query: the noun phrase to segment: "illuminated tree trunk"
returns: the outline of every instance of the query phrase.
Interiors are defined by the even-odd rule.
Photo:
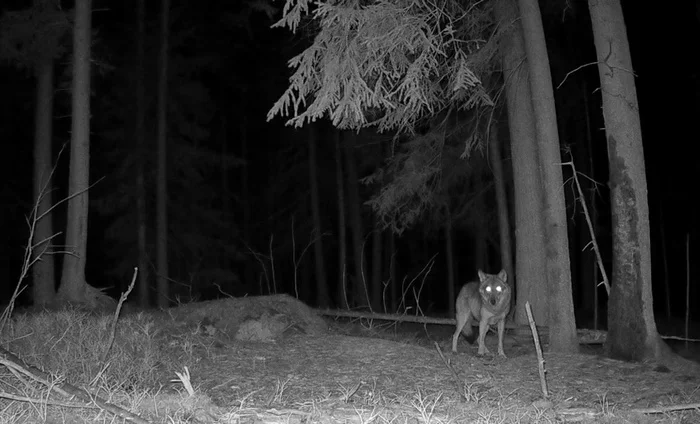
[[[530,83],[539,151],[539,161],[544,189],[544,211],[546,254],[546,266],[548,286],[549,308],[548,322],[550,335],[549,350],[555,352],[578,352],[578,344],[573,306],[570,263],[565,202],[560,150],[551,76],[539,6],[537,0],[519,0],[525,48],[530,76]]]
[[[55,295],[55,274],[54,257],[51,253],[51,243],[48,239],[54,234],[53,223],[53,214],[49,211],[53,205],[52,193],[50,178],[52,171],[52,132],[54,73],[53,59],[49,55],[41,58],[36,67],[36,77],[37,81],[35,115],[34,164],[33,192],[35,201],[38,202],[36,213],[37,220],[33,240],[33,260],[40,257],[34,264],[32,268],[32,288],[33,302],[35,306],[42,306],[51,302]]]
[[[496,4],[496,16],[501,25],[508,26],[509,30],[502,45],[502,59],[511,147],[514,191],[515,241],[515,271],[513,276],[509,276],[509,281],[514,281],[516,289],[516,305],[514,319],[517,324],[525,326],[528,322],[525,309],[525,301],[530,303],[534,318],[538,325],[548,325],[547,277],[544,272],[545,262],[543,191],[538,160],[538,149],[535,131],[528,68],[522,65],[525,54],[522,36],[522,28],[518,16],[517,4],[509,0],[499,0]]]
[[[61,282],[59,293],[61,300],[73,303],[83,303],[87,284],[85,280],[85,269],[87,256],[89,164],[90,155],[90,67],[91,25],[91,0],[76,0],[75,9],[73,44],[72,101],[71,143],[70,150],[69,191],[70,197],[67,208],[66,245],[67,252],[64,256]]]
[[[669,353],[669,349],[659,336],[654,319],[651,283],[651,260],[648,198],[641,130],[638,112],[638,104],[631,58],[623,15],[619,0],[596,0],[589,3],[594,39],[596,47],[609,159],[613,238],[613,266],[611,291],[608,306],[608,334],[605,346],[611,356],[628,360],[660,359]]]

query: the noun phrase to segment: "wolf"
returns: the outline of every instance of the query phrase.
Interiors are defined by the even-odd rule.
[[[479,282],[471,282],[463,286],[456,300],[456,329],[452,339],[452,351],[456,354],[459,335],[461,331],[472,344],[474,340],[471,327],[472,319],[479,321],[478,349],[478,355],[490,354],[485,344],[484,339],[491,325],[497,325],[498,331],[498,355],[505,358],[503,347],[503,339],[505,327],[505,319],[510,309],[511,293],[510,286],[506,283],[507,275],[506,270],[501,270],[497,275],[487,274],[478,269]]]

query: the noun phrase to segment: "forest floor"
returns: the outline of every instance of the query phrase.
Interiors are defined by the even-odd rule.
[[[288,296],[242,298],[189,304],[160,313],[129,314],[117,324],[126,328],[116,339],[119,357],[128,359],[121,371],[115,361],[116,374],[110,378],[108,369],[80,384],[81,377],[68,375],[73,369],[66,359],[59,365],[46,364],[58,355],[57,339],[50,341],[50,358],[37,354],[48,349],[16,342],[27,327],[16,321],[12,338],[3,334],[3,347],[47,369],[64,367],[66,371],[51,371],[87,390],[100,377],[103,381],[94,392],[141,416],[145,422],[278,423],[542,423],[572,422],[595,423],[700,423],[700,376],[671,370],[651,364],[622,362],[603,357],[599,348],[589,347],[579,354],[565,355],[544,353],[548,399],[544,399],[533,340],[506,336],[505,347],[506,359],[495,356],[476,356],[476,348],[461,340],[458,355],[450,352],[452,328],[448,326],[396,325],[364,320],[340,322],[321,318],[302,303]],[[26,403],[4,395],[21,385],[11,382],[17,373],[0,373],[0,422],[34,422]],[[78,414],[49,401],[40,408],[44,422],[125,422],[97,408]],[[142,375],[151,374],[151,379],[138,380],[139,370],[130,369],[132,386],[126,385],[126,369],[145,358]],[[129,347],[128,337],[136,337],[142,332],[150,338],[138,347]],[[495,352],[496,336],[491,334],[485,342]],[[78,329],[95,320],[86,317]],[[121,378],[118,388],[108,382]]]

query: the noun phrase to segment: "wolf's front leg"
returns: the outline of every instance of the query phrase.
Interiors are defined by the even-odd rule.
[[[485,344],[485,337],[488,331],[489,327],[488,320],[482,317],[479,324],[478,350],[478,355],[486,355],[491,354]]]
[[[497,326],[498,328],[498,353],[500,357],[507,358],[504,352],[503,345],[504,334],[505,328],[505,316],[503,319],[499,321]]]

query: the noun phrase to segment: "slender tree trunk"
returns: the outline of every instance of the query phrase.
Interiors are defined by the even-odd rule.
[[[351,231],[352,237],[353,259],[355,277],[352,291],[354,304],[358,306],[367,306],[367,291],[365,275],[365,264],[363,248],[364,242],[360,200],[354,150],[356,143],[356,134],[352,132],[347,132],[346,143],[344,143],[345,151],[345,161],[348,192]]]
[[[378,311],[387,312],[382,310],[382,290],[383,286],[382,281],[382,247],[383,231],[377,227],[373,230],[372,245],[372,286],[371,299],[373,310]]]
[[[606,347],[610,356],[630,360],[661,359],[668,356],[669,350],[658,334],[654,319],[651,283],[651,265],[648,198],[641,130],[638,112],[638,103],[626,30],[620,2],[616,0],[589,1],[589,6],[597,55],[609,159],[613,238],[613,261],[612,284],[608,307],[608,332]]]
[[[346,263],[347,256],[346,249],[347,243],[346,236],[345,202],[343,172],[341,144],[341,132],[337,129],[334,134],[335,144],[336,182],[337,197],[338,205],[338,289],[337,291],[338,295],[337,304],[343,308],[348,309],[349,305],[347,301],[348,294],[346,276],[347,276]]]
[[[320,307],[325,307],[329,306],[329,302],[325,264],[322,235],[323,234],[321,217],[317,169],[317,157],[316,146],[318,129],[313,126],[309,126],[309,134],[307,138],[309,150],[309,175],[311,195],[311,206],[314,225],[313,235],[315,238],[314,245],[316,280],[316,293],[315,300]]]
[[[474,257],[474,262],[476,269],[485,270],[488,272],[489,266],[488,241],[488,235],[486,225],[487,220],[484,218],[487,213],[484,198],[488,190],[484,190],[485,182],[481,175],[476,175],[474,181],[474,192],[477,194],[474,200],[474,208],[477,212],[477,220],[472,227],[472,237]]]
[[[496,200],[498,210],[500,250],[502,268],[506,270],[509,280],[513,275],[512,245],[511,236],[511,230],[509,218],[509,211],[506,188],[505,179],[503,175],[503,169],[500,142],[498,135],[498,126],[492,123],[490,133],[489,147],[491,166],[493,171]]]
[[[670,323],[671,317],[671,300],[670,285],[668,263],[668,254],[666,242],[666,234],[664,228],[666,223],[664,219],[663,208],[663,204],[659,204],[659,224],[661,242],[662,258],[664,281],[664,289],[666,316],[667,319]]]
[[[522,36],[522,28],[518,16],[517,4],[508,0],[498,0],[495,9],[498,21],[509,29],[502,47],[502,59],[512,155],[515,228],[515,275],[508,278],[516,287],[516,305],[514,317],[516,324],[527,325],[528,321],[525,309],[525,301],[530,303],[534,318],[538,325],[548,325],[547,277],[544,272],[546,251],[544,242],[543,201],[543,189],[538,161],[538,149],[535,133],[528,68],[522,64],[525,54]]]
[[[145,0],[137,0],[137,30],[136,37],[137,59],[136,90],[136,123],[135,128],[137,149],[138,155],[137,159],[136,190],[137,240],[139,273],[138,278],[138,296],[141,307],[146,308],[150,306],[150,300],[148,280],[149,271],[148,267],[147,234],[146,186],[145,181],[146,175],[146,164],[149,150],[146,145],[145,128],[145,85],[144,81],[145,65]]]
[[[72,104],[71,139],[69,181],[69,193],[72,197],[68,200],[67,211],[66,244],[59,295],[62,300],[74,303],[82,303],[85,299],[86,282],[85,277],[85,269],[87,257],[89,164],[90,158],[90,57],[91,35],[91,0],[76,0],[75,10],[73,47]]]
[[[168,237],[168,223],[167,206],[168,200],[167,189],[168,185],[167,176],[167,103],[168,65],[169,12],[170,4],[169,0],[161,0],[161,14],[158,89],[158,116],[157,120],[158,156],[156,209],[156,230],[157,236],[156,247],[157,253],[156,257],[157,279],[157,305],[162,308],[167,307],[169,303]]]
[[[387,304],[391,312],[397,312],[398,304],[398,297],[399,290],[397,278],[396,247],[395,235],[393,231],[387,231],[388,242],[386,243],[387,247],[387,252],[386,256],[389,261],[389,288],[388,293],[390,300]]]
[[[241,157],[243,161],[241,168],[241,199],[243,219],[243,239],[248,246],[252,246],[251,237],[251,205],[249,189],[249,174],[250,170],[249,166],[248,149],[248,122],[245,116],[241,120],[241,133],[240,137],[241,153]],[[248,283],[254,281],[257,264],[251,261],[247,261],[245,265],[245,281]]]
[[[547,276],[550,302],[548,320],[550,336],[549,349],[554,352],[578,352],[578,343],[573,305],[568,236],[560,149],[550,70],[539,6],[537,0],[519,0],[527,60],[529,71],[536,131],[538,143],[544,193],[545,230],[547,257]]]
[[[456,291],[454,269],[454,246],[452,234],[453,229],[451,213],[448,206],[446,213],[446,220],[444,229],[445,237],[447,283],[448,311],[449,316],[454,316],[455,312]]]
[[[51,253],[52,247],[49,238],[54,234],[53,223],[53,214],[49,211],[53,204],[50,176],[52,172],[52,131],[53,103],[53,75],[54,69],[52,57],[43,57],[36,68],[37,85],[36,89],[34,155],[34,184],[33,188],[34,198],[38,203],[36,213],[37,220],[33,240],[33,259],[40,258],[32,267],[33,284],[32,288],[33,300],[34,305],[40,307],[46,305],[52,301],[55,295],[55,274],[54,257]]]

